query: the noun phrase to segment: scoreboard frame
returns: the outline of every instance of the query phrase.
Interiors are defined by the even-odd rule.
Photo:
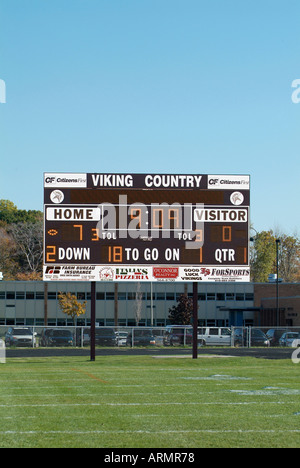
[[[44,269],[43,280],[48,281],[80,281],[191,282],[250,281],[249,248],[250,175],[166,174],[114,174],[92,173],[44,173]]]

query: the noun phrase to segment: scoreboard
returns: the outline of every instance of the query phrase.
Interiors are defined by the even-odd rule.
[[[250,281],[248,234],[249,225],[250,181],[249,175],[149,174],[57,173],[44,173],[44,280],[87,281]]]

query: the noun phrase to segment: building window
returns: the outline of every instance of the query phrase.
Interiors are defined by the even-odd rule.
[[[235,294],[233,293],[226,293],[226,300],[231,301],[233,301],[235,298]]]
[[[16,294],[16,298],[17,300],[21,300],[25,299],[25,292],[21,291],[17,291]]]
[[[236,293],[236,301],[243,301],[245,300],[245,296],[244,293]]]
[[[183,294],[184,296],[184,293],[182,292],[178,292],[180,293],[176,293],[176,301],[178,302],[180,299]]]
[[[175,294],[173,293],[167,292],[166,295],[166,300],[170,301],[174,301],[175,299]]]
[[[126,300],[126,292],[118,292],[118,300],[121,301]]]
[[[217,301],[225,301],[225,294],[223,293],[217,293]]]
[[[114,300],[115,296],[114,292],[106,292],[106,300]]]
[[[248,301],[254,301],[254,294],[252,293],[245,293],[245,300]]]
[[[48,292],[48,300],[56,300],[56,292]]]
[[[156,299],[159,300],[165,300],[166,296],[165,293],[157,293],[156,295]]]
[[[25,320],[21,318],[17,318],[16,321],[16,325],[21,326],[25,324]]]
[[[43,326],[44,324],[44,319],[40,318],[36,318],[35,323],[36,326]]]
[[[207,300],[209,301],[213,301],[217,298],[216,297],[215,293],[207,293]]]
[[[11,292],[9,290],[6,294],[6,299],[9,300],[15,299],[15,292]]]

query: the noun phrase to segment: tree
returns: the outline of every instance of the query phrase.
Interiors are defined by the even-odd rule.
[[[0,270],[4,275],[4,280],[10,280],[14,279],[18,267],[17,263],[14,259],[15,252],[16,250],[16,246],[13,240],[6,231],[5,229],[0,227]]]
[[[6,223],[9,224],[17,221],[17,212],[18,210],[14,203],[8,200],[1,199],[0,202],[0,221],[4,224]]]
[[[187,294],[182,294],[179,299],[177,305],[169,309],[169,318],[172,324],[183,325],[190,325],[193,313],[193,300],[186,295]]]
[[[22,222],[35,223],[42,220],[43,216],[42,211],[32,210],[19,210],[15,204],[9,200],[0,199],[0,221],[2,225],[8,224],[12,224]]]
[[[12,237],[17,247],[16,253],[18,257],[18,262],[22,269],[22,273],[27,272],[33,273],[42,271],[43,245],[43,226],[41,221],[36,223],[19,223],[10,225],[7,231]]]
[[[134,308],[135,314],[136,323],[138,326],[141,319],[142,307],[143,293],[141,290],[141,283],[139,282],[137,282],[136,289],[135,304]]]
[[[289,236],[278,231],[275,233],[271,230],[257,233],[253,240],[250,251],[251,280],[255,282],[268,282],[268,275],[277,272],[276,243],[276,239],[280,239],[278,254],[279,272],[279,277],[283,279],[284,282],[294,282],[300,279],[300,239],[296,236]]]
[[[280,234],[276,237],[280,239],[279,250],[279,267],[280,277],[286,282],[294,282],[299,280],[300,254],[300,241],[297,237],[289,236],[284,234]]]
[[[274,268],[275,263],[276,265],[276,239],[274,235],[272,230],[269,231],[263,231],[259,233],[254,237],[253,241],[253,245],[251,251],[251,258],[250,262],[251,266],[251,277],[252,281],[257,282],[268,282],[268,274],[275,273]]]
[[[86,313],[86,305],[87,301],[82,302],[78,301],[76,295],[69,293],[71,292],[65,293],[59,292],[58,297],[60,307],[63,313],[72,318],[75,327],[76,318]]]
[[[7,280],[19,279],[33,280],[42,278],[43,235],[43,227],[42,222],[43,216],[42,212],[34,210],[20,210],[9,200],[2,199],[0,202],[0,269],[4,274]]]

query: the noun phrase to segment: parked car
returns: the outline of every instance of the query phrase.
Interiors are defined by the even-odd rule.
[[[6,333],[5,338],[5,345],[8,346],[14,346],[19,347],[23,346],[34,347],[36,346],[36,337],[37,333],[33,333],[32,329],[31,328],[19,327],[10,327]]]
[[[249,329],[245,328],[234,328],[234,345],[237,346],[249,346],[247,345],[254,346],[270,346],[270,342],[265,334],[259,329],[254,328]]]
[[[276,328],[274,329],[269,329],[266,333],[266,335],[270,342],[270,346],[277,346],[279,345],[279,341],[283,334],[289,330],[285,329]]]
[[[294,342],[300,338],[299,333],[295,332],[287,332],[283,334],[279,340],[279,345],[281,346],[294,347]],[[297,347],[296,345],[295,347]]]
[[[62,328],[63,329],[47,329],[43,335],[41,340],[42,346],[52,347],[53,346],[73,346],[74,342],[72,333],[70,330]]]
[[[164,329],[160,328],[154,328],[153,330],[153,334],[155,338],[155,345],[158,346],[163,346]]]
[[[113,328],[100,327],[95,329],[95,344],[101,346],[116,346],[117,344],[117,338]]]
[[[164,332],[163,341],[164,346],[189,345],[193,344],[193,329],[189,327],[179,326],[168,326]]]
[[[112,328],[100,327],[95,328],[95,344],[101,346],[117,346],[117,336]],[[90,328],[84,328],[82,331],[82,328],[76,328],[76,345],[81,346],[90,345]]]
[[[197,339],[200,346],[210,345],[217,346],[231,346],[231,329],[222,327],[202,327],[198,328],[198,332]]]
[[[134,329],[128,334],[126,342],[127,346],[150,346],[155,345],[155,338],[151,329]]]
[[[127,342],[127,340],[128,332],[124,331],[118,331],[114,334],[116,334],[117,345],[120,346],[126,346]]]
[[[82,346],[89,345],[90,343],[90,328],[85,328],[77,327],[76,330],[76,346]]]
[[[44,328],[46,329],[43,329],[39,340],[39,344],[41,347],[45,347],[49,345],[47,345],[47,340],[50,333],[51,333],[52,329],[48,328]]]

